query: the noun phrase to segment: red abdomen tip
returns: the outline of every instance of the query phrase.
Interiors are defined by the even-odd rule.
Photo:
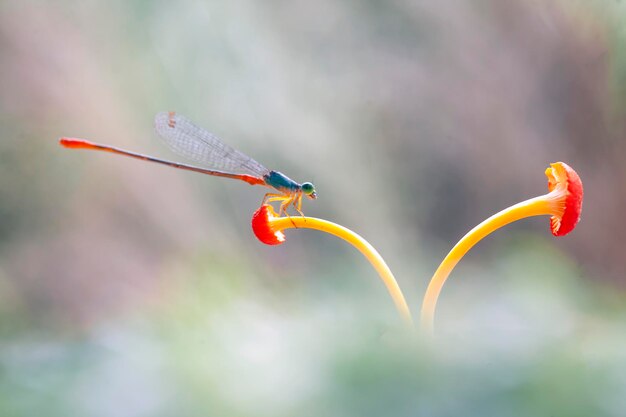
[[[94,145],[89,142],[81,139],[71,138],[64,138],[66,137],[59,139],[59,143],[63,146],[67,148],[79,149],[80,148],[92,148],[93,146]]]

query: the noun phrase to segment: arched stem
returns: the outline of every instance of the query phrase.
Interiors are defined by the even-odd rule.
[[[395,278],[387,265],[375,248],[359,235],[344,227],[322,219],[307,217],[294,217],[288,218],[284,217],[271,219],[272,227],[278,230],[283,230],[291,228],[304,228],[313,229],[328,233],[340,238],[349,243],[361,252],[368,260],[376,270],[387,289],[401,317],[412,327],[412,317],[408,306],[400,288]]]
[[[512,206],[493,215],[472,229],[455,245],[441,263],[430,281],[423,300],[420,322],[422,330],[431,336],[433,332],[433,326],[436,304],[443,285],[451,272],[463,256],[476,244],[485,237],[496,230],[510,223],[527,217],[545,215],[555,215],[554,194],[550,193],[545,195],[527,200]]]

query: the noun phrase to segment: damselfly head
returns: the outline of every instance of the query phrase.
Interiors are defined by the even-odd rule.
[[[316,199],[317,198],[317,194],[315,190],[315,188],[313,184],[309,182],[306,182],[302,184],[302,192],[310,198],[312,199]]]

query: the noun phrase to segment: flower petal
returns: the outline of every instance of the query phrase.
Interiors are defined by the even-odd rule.
[[[550,192],[556,189],[562,189],[564,193],[564,208],[562,216],[552,216],[550,220],[551,230],[554,236],[563,236],[572,231],[580,220],[582,208],[583,196],[584,195],[582,181],[576,172],[568,165],[562,162],[555,162],[545,171],[548,178],[548,187]]]
[[[262,242],[268,245],[277,245],[283,243],[285,240],[285,236],[281,230],[274,230],[271,223],[272,220],[277,217],[271,205],[264,204],[254,213],[251,222],[253,231],[256,237]]]

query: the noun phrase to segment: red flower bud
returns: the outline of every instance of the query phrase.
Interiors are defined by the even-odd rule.
[[[283,243],[285,240],[285,236],[281,230],[275,230],[272,225],[272,220],[276,219],[277,215],[272,206],[265,204],[260,207],[253,215],[251,223],[254,234],[260,241],[268,245],[277,245]]]
[[[560,198],[559,205],[562,205],[561,215],[553,215],[550,220],[550,224],[551,230],[554,236],[563,236],[572,231],[580,220],[582,208],[583,196],[583,187],[581,179],[575,171],[568,165],[562,162],[556,162],[546,169],[546,175],[548,178],[548,188],[551,193],[555,190],[559,191]]]

